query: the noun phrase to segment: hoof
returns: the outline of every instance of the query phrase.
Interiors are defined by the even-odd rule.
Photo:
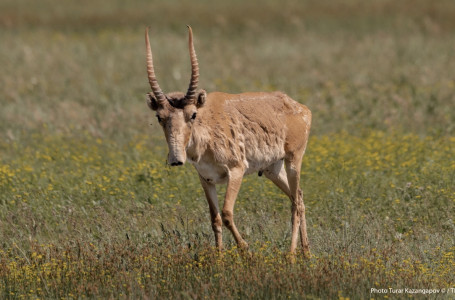
[[[290,252],[288,256],[289,263],[293,265],[294,264],[297,262],[296,255],[296,253],[294,252]]]
[[[305,251],[289,252],[288,257],[289,261],[291,264],[295,264],[297,261],[297,257],[301,255],[302,255],[304,260],[309,260],[311,257],[311,252],[308,250],[303,250]]]
[[[309,246],[305,246],[307,247],[303,247],[303,255],[305,259],[310,259],[311,257],[311,252]]]
[[[238,243],[238,248],[242,250],[248,250],[249,248],[249,246],[247,242],[243,241],[242,241]]]

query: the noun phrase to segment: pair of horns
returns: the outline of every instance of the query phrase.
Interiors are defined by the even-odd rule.
[[[145,35],[146,49],[147,70],[149,82],[152,90],[159,104],[163,105],[166,101],[166,98],[158,84],[154,70],[153,63],[152,53],[149,38],[148,31],[149,27],[147,27]],[[198,61],[196,55],[193,43],[193,36],[191,27],[188,24],[189,36],[189,50],[192,70],[191,74],[191,78],[188,90],[185,96],[185,100],[193,101],[196,94],[196,90],[198,85],[199,73]]]

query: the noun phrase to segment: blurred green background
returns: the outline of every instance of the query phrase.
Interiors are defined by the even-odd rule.
[[[23,130],[34,130],[45,122],[53,129],[64,132],[85,129],[102,136],[120,135],[149,131],[148,123],[153,118],[147,111],[144,98],[149,89],[145,73],[144,28],[151,25],[151,40],[158,79],[164,91],[185,90],[189,81],[190,69],[187,46],[186,24],[191,24],[195,34],[195,45],[201,68],[200,87],[210,91],[232,92],[281,90],[310,107],[314,115],[313,133],[318,134],[345,130],[355,134],[368,129],[395,130],[425,134],[452,134],[455,129],[454,97],[455,61],[454,55],[455,35],[455,4],[451,0],[431,1],[416,0],[336,1],[89,1],[22,1],[2,0],[0,4],[0,98],[2,105],[0,120],[2,138],[14,137]],[[153,131],[160,131],[154,124]]]

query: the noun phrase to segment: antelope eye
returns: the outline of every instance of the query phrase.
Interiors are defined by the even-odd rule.
[[[198,113],[194,112],[191,117],[192,121],[193,120],[196,118],[197,114]]]
[[[158,115],[156,115],[156,116],[158,120],[158,122],[161,122],[162,120],[160,116]]]

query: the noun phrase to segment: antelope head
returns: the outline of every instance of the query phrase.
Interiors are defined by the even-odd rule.
[[[192,133],[194,123],[197,118],[198,109],[204,105],[206,96],[205,90],[197,90],[199,75],[199,70],[198,63],[193,43],[192,29],[188,25],[189,35],[189,50],[192,70],[190,83],[186,94],[179,92],[175,92],[164,94],[159,86],[154,70],[151,48],[148,33],[148,27],[145,34],[147,67],[148,78],[152,92],[147,94],[147,103],[150,109],[156,112],[156,116],[160,125],[162,126],[168,145],[169,150],[168,159],[168,164],[175,166],[183,165],[186,160],[186,152]]]

